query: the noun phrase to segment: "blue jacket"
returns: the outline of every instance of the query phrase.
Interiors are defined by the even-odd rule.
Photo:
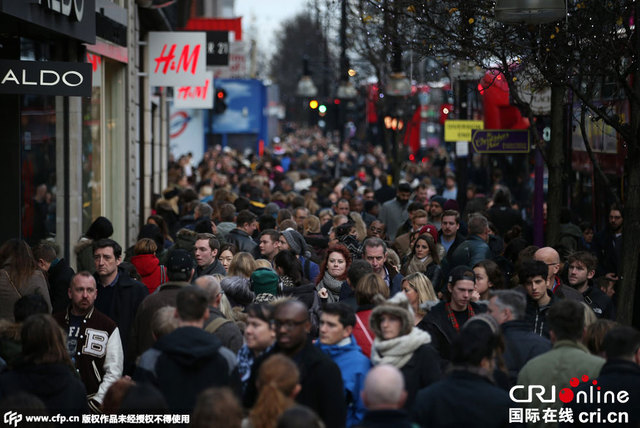
[[[329,356],[338,366],[341,372],[345,391],[347,407],[347,427],[354,426],[360,424],[366,411],[361,395],[364,385],[365,378],[371,367],[371,362],[362,352],[352,334],[349,344],[344,346],[323,344],[317,341],[316,345],[321,351]]]

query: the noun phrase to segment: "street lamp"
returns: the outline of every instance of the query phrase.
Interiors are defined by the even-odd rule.
[[[314,84],[311,78],[309,68],[309,62],[307,57],[303,57],[303,75],[298,83],[296,93],[298,96],[308,98],[315,97],[317,94],[317,89]]]
[[[566,14],[566,9],[565,0],[496,0],[495,7],[495,15],[497,20],[504,23],[514,23],[541,24],[553,22],[563,18]]]

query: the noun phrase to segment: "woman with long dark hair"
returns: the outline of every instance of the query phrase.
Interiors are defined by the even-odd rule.
[[[428,234],[423,234],[417,237],[413,245],[412,250],[401,269],[401,273],[405,276],[418,272],[425,274],[430,279],[435,290],[440,290],[443,277],[442,269],[440,265],[440,258],[438,252],[437,246],[432,236]]]
[[[42,296],[46,302],[50,313],[51,309],[51,302],[47,282],[42,272],[38,269],[29,247],[25,241],[17,239],[10,239],[0,247],[0,319],[6,319],[14,322],[13,309],[15,302],[25,295],[38,294]]]

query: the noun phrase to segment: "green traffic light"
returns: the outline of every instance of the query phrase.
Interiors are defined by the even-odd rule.
[[[320,113],[324,113],[328,110],[327,109],[326,105],[320,105],[318,108],[318,109]]]

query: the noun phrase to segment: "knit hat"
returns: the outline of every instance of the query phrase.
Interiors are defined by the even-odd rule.
[[[459,208],[459,206],[456,200],[452,199],[448,199],[443,206],[443,208],[446,212],[446,210],[451,210],[460,211]]]
[[[438,203],[443,209],[447,200],[443,196],[439,195],[433,195],[430,199],[431,202],[435,202]]]
[[[426,224],[428,225],[422,226],[419,230],[418,235],[429,234],[433,239],[435,244],[436,243],[438,242],[438,232],[435,226],[431,224]]]
[[[370,317],[370,326],[378,339],[383,337],[380,325],[383,314],[388,314],[396,317],[401,320],[401,327],[399,336],[408,335],[414,327],[414,315],[409,302],[405,294],[401,292],[399,292],[391,298],[378,304],[373,310]],[[376,300],[380,300],[380,296],[376,296],[374,299],[374,304]]]
[[[109,238],[113,233],[113,227],[111,221],[105,217],[101,216],[96,218],[86,231],[85,236],[95,241],[102,239]]]
[[[267,293],[275,296],[277,295],[279,279],[278,275],[273,270],[266,268],[258,268],[251,274],[250,281],[251,288],[256,295],[256,296]]]
[[[290,248],[296,255],[300,255],[308,258],[310,254],[307,248],[306,242],[303,236],[298,232],[291,228],[289,228],[281,232],[285,238]]]
[[[194,263],[190,253],[183,249],[176,249],[171,252],[167,261],[166,266],[168,272],[177,273],[189,273],[194,266]]]

